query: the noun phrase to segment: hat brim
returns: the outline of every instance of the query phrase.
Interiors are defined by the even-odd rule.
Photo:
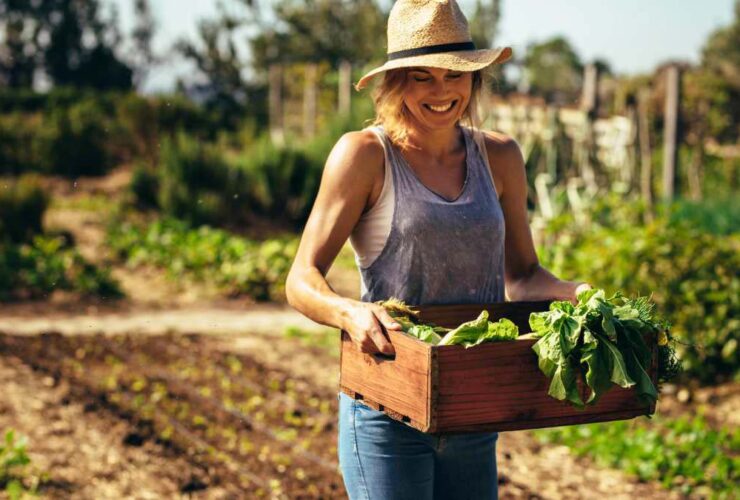
[[[512,52],[510,46],[492,49],[483,49],[468,51],[435,53],[391,60],[365,74],[355,85],[355,90],[362,90],[372,78],[383,72],[404,67],[418,67],[423,66],[449,69],[459,71],[476,71],[492,64],[502,63],[511,58]]]

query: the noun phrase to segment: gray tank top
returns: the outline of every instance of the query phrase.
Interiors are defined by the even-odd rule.
[[[505,229],[503,213],[486,164],[469,128],[461,126],[466,146],[466,177],[462,191],[456,199],[449,201],[424,185],[380,126],[374,126],[374,131],[381,139],[385,152],[386,168],[391,167],[394,183],[394,208],[390,232],[383,250],[367,268],[360,268],[364,285],[361,301],[370,302],[396,297],[412,305],[487,303],[504,301],[504,243]]]

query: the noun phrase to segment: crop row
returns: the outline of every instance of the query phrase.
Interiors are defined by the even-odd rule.
[[[308,390],[303,381],[295,381],[281,373],[266,368],[248,357],[216,353],[192,344],[198,341],[193,337],[183,339],[181,344],[177,337],[136,339],[129,337],[65,337],[58,335],[45,335],[40,338],[0,337],[3,346],[37,368],[65,378],[91,396],[104,401],[160,440],[187,454],[195,462],[213,471],[214,479],[257,495],[284,496],[339,496],[341,489],[335,455],[332,412],[327,401],[334,399]]]

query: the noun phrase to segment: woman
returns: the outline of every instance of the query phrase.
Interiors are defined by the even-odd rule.
[[[376,111],[375,126],[342,135],[328,157],[316,200],[286,283],[288,303],[314,321],[345,330],[363,353],[395,353],[384,331],[401,328],[375,301],[397,297],[410,304],[481,303],[549,299],[572,300],[587,284],[559,280],[539,265],[527,220],[525,168],[519,147],[511,138],[496,132],[479,133],[460,124],[464,120],[475,124],[475,105],[482,85],[481,68],[509,59],[511,48],[474,50],[467,23],[455,0],[397,0],[388,19],[388,62],[365,75],[355,87],[359,90],[380,73],[385,77],[373,95]],[[350,498],[391,499],[472,498],[497,498],[495,450],[497,433],[426,435],[340,393],[339,438],[339,463]],[[361,301],[338,296],[325,281],[327,271],[349,236],[362,278]]]

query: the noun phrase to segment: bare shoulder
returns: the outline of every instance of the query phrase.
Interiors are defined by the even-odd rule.
[[[364,130],[348,132],[342,135],[333,148],[327,160],[324,175],[325,181],[341,190],[343,194],[359,197],[365,201],[363,210],[367,210],[375,204],[382,190],[384,179],[384,150],[379,138],[372,131],[365,129]]]
[[[384,156],[383,148],[375,134],[371,130],[350,131],[341,136],[330,153],[327,163],[335,169],[343,170],[348,169],[352,171],[354,175],[374,177],[378,170],[382,171]]]
[[[501,163],[508,164],[512,162],[516,164],[522,157],[519,145],[513,138],[501,132],[493,131],[483,130],[487,152],[492,165]]]
[[[511,137],[501,132],[484,130],[483,132],[487,154],[495,184],[498,190],[499,197],[503,199],[510,199],[518,193],[526,192],[526,173],[523,156],[518,143]],[[505,193],[509,194],[508,198]]]

